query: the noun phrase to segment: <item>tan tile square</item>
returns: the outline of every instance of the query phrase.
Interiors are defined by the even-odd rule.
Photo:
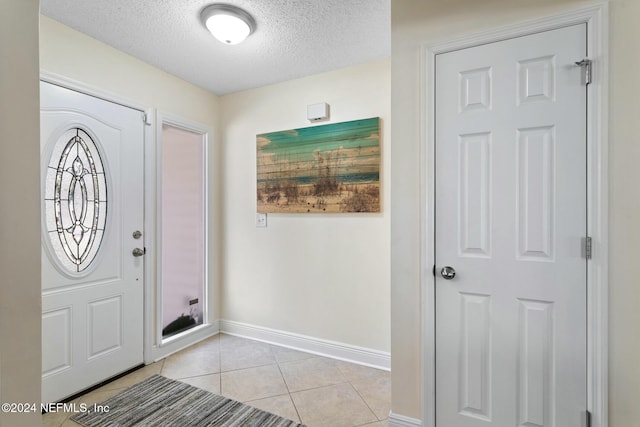
[[[358,380],[375,378],[384,377],[389,377],[391,372],[384,370],[375,368],[348,362],[342,361],[336,361],[337,366],[343,374],[348,381],[358,381]]]
[[[270,345],[259,342],[247,340],[243,340],[243,342],[236,342],[230,346],[221,345],[220,355],[221,367],[222,372],[274,364],[276,361]]]
[[[221,394],[220,379],[220,374],[214,374],[212,375],[208,375],[186,378],[180,379],[180,381],[194,386],[201,389],[216,394]]]
[[[210,337],[194,344],[185,349],[186,351],[193,352],[201,352],[218,353],[220,348],[219,341],[219,334],[214,336]]]
[[[348,427],[357,426],[378,421],[376,417],[349,383],[343,383],[335,385],[292,393],[291,396],[300,416],[302,422],[311,427]]]
[[[299,423],[300,421],[298,414],[289,394],[245,402],[249,405],[263,410],[279,416]]]
[[[386,377],[382,376],[375,378],[363,379],[351,382],[352,385],[375,414],[379,420],[387,419],[391,408],[391,380],[390,375]]]
[[[272,345],[272,351],[278,363],[283,363],[301,360],[318,357],[317,355],[283,347]]]
[[[161,375],[165,376],[172,379],[178,379],[210,374],[220,373],[220,356],[216,353],[211,353],[200,351],[192,352],[184,350],[168,357],[164,360],[164,364],[161,370]]]
[[[346,381],[344,377],[338,368],[335,361],[325,358],[317,357],[304,360],[280,364],[281,370],[290,392],[298,391],[340,383]]]
[[[222,333],[218,335],[219,346],[220,350],[227,350],[248,345],[256,344],[258,341],[232,335],[224,334]]]
[[[243,402],[281,395],[289,393],[287,388],[277,365],[271,365],[226,372],[221,373],[221,391],[223,395],[229,398]]]

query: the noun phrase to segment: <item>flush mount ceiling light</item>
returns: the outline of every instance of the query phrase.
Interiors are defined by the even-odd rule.
[[[201,14],[202,21],[215,38],[226,44],[237,44],[241,42],[255,30],[255,19],[245,11],[235,6],[224,4],[213,4],[204,8]]]

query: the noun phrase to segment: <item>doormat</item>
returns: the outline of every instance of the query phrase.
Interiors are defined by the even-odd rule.
[[[108,399],[95,406],[99,410],[93,410],[75,415],[70,419],[86,427],[127,426],[185,426],[202,427],[206,426],[225,427],[304,427],[303,425],[267,412],[181,382],[169,379],[159,375],[155,375]]]

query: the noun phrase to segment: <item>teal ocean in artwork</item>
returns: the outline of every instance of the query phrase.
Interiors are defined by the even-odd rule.
[[[263,160],[269,159],[261,169],[258,163],[259,174],[258,182],[281,179],[286,175],[291,179],[296,179],[306,183],[313,181],[321,173],[332,167],[332,172],[346,181],[351,182],[379,180],[379,118],[372,118],[361,120],[269,133],[258,135],[258,151]]]
[[[298,154],[312,160],[313,152],[317,150],[325,151],[336,150],[342,147],[344,149],[379,146],[379,118],[374,118],[303,128],[285,131],[275,132],[258,135],[258,138],[262,138],[268,142],[260,148],[265,153],[283,153]]]
[[[292,212],[313,210],[309,206],[318,206],[318,199],[325,212],[328,207],[333,211],[345,211],[345,200],[364,190],[368,194],[372,195],[379,190],[380,172],[380,122],[379,117],[269,133],[257,135],[257,170],[258,210]],[[379,205],[379,199],[375,204]]]

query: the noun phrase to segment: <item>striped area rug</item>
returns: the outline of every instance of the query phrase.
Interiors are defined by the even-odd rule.
[[[190,385],[169,379],[158,375],[155,375],[100,403],[104,407],[109,407],[109,412],[94,412],[90,411],[72,416],[72,420],[86,427],[127,426],[149,426],[202,427],[206,426],[227,427],[305,427],[298,423],[221,396],[213,394]]]

